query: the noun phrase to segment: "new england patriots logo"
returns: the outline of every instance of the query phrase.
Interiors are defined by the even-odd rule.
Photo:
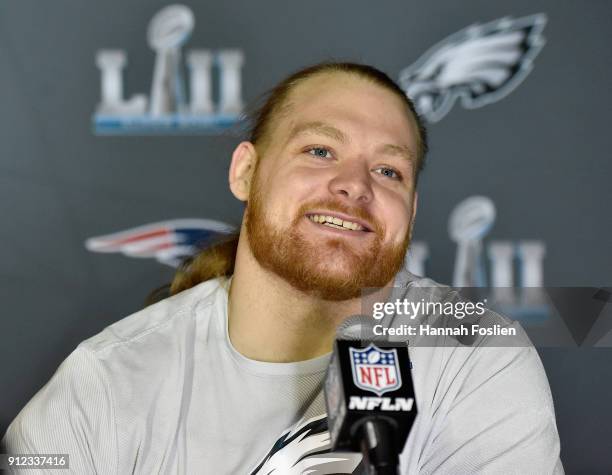
[[[279,438],[260,464],[249,475],[304,475],[353,474],[359,465],[362,457],[361,453],[343,452],[330,452],[331,445],[326,414],[308,419],[301,419],[292,429],[287,431]]]
[[[472,25],[448,37],[431,48],[413,64],[400,72],[399,83],[406,93],[414,102],[419,113],[428,122],[432,123],[440,120],[448,113],[458,98],[465,108],[476,108],[498,101],[507,95],[522,82],[531,70],[533,61],[545,43],[542,33],[547,20],[546,14],[537,14],[517,19],[503,18],[489,23]]]
[[[153,223],[106,235],[89,238],[84,244],[87,249],[94,252],[113,253],[120,252],[127,256],[141,258],[156,258],[159,262],[177,268],[185,258],[192,256],[202,249],[210,245],[224,236],[234,232],[234,227],[222,222],[205,219],[176,219]]]

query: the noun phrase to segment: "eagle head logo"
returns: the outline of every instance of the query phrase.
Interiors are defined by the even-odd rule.
[[[413,100],[420,115],[429,123],[440,121],[449,111],[458,98],[465,108],[477,108],[499,100],[511,92],[530,72],[533,60],[545,43],[542,33],[547,20],[545,14],[536,14],[516,19],[507,17],[484,24],[474,24],[448,37],[431,48],[413,64],[400,72],[399,83],[409,97]]]

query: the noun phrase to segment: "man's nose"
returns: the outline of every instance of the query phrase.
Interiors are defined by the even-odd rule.
[[[339,195],[351,201],[362,203],[368,203],[373,199],[372,180],[371,174],[366,163],[355,160],[351,162],[346,162],[338,167],[335,175],[332,179],[329,184],[330,191],[335,195]]]

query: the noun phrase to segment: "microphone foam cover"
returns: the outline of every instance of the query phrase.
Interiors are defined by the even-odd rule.
[[[380,336],[375,335],[373,329],[377,322],[373,317],[362,315],[355,315],[346,319],[343,323],[338,326],[336,333],[336,337],[339,339],[352,341],[371,340],[383,340]]]

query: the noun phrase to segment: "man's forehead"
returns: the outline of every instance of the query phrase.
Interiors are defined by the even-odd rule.
[[[306,79],[297,84],[290,92],[281,113],[292,122],[309,120],[314,121],[320,119],[319,113],[332,111],[338,113],[344,113],[359,112],[358,107],[365,111],[377,112],[389,117],[395,117],[403,121],[409,118],[406,103],[393,91],[366,78],[344,72],[334,72],[330,73],[322,73]]]
[[[379,137],[381,142],[393,144],[385,149],[395,154],[415,157],[418,138],[418,130],[403,101],[392,91],[363,77],[341,71],[335,71],[316,74],[301,81],[292,88],[285,100],[280,106],[274,117],[276,142],[278,146],[284,146],[302,134],[317,134],[329,137],[339,142],[348,142],[347,135],[351,133],[351,128],[344,125],[362,123],[367,125],[368,132],[381,131]]]
[[[319,99],[323,100],[328,97],[338,97],[338,92],[345,92],[348,90],[355,92],[361,89],[365,98],[368,94],[368,90],[377,89],[386,94],[393,94],[369,80],[347,72],[336,71],[320,73],[302,80],[292,89],[289,95],[291,102],[296,102],[311,101]]]

